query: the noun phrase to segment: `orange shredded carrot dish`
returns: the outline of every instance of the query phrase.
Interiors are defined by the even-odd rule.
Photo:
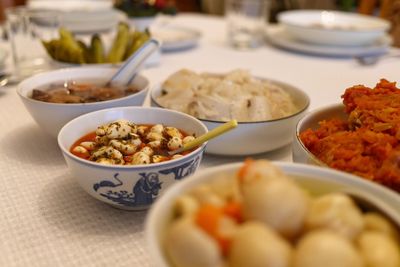
[[[346,89],[342,96],[345,111],[348,115],[347,121],[333,118],[319,122],[319,128],[315,130],[308,129],[300,134],[300,138],[309,151],[314,154],[317,158],[331,167],[354,174],[379,183],[400,192],[400,89],[396,87],[396,83],[382,79],[373,89],[360,85]]]

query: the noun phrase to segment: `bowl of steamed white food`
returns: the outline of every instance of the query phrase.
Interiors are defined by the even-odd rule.
[[[159,107],[181,111],[199,119],[211,130],[234,118],[238,121],[238,126],[233,130],[208,142],[206,153],[232,156],[256,154],[271,151],[286,145],[292,141],[294,128],[297,122],[306,111],[309,105],[309,98],[305,92],[293,86],[283,82],[267,79],[254,77],[247,71],[238,69],[225,74],[203,73],[199,74],[190,70],[184,69],[170,75],[163,83],[153,87],[151,94],[152,105]]]
[[[256,267],[260,266],[305,267],[339,266],[356,267],[396,267],[400,265],[399,236],[400,216],[398,195],[381,186],[346,173],[326,168],[285,162],[273,163],[264,160],[256,161],[249,160],[244,163],[236,163],[219,166],[198,172],[193,176],[170,188],[151,208],[146,224],[146,234],[150,257],[157,267],[198,267],[202,266],[229,267]]]

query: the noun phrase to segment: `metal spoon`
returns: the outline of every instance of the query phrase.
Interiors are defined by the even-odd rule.
[[[10,79],[12,75],[9,73],[0,73],[0,87],[3,87],[9,84],[12,84],[12,80]]]
[[[355,56],[354,58],[360,65],[367,66],[375,65],[377,62],[384,58],[393,58],[400,57],[400,54],[391,55],[379,54],[377,55],[373,55],[359,56]]]
[[[157,40],[151,39],[141,46],[136,52],[132,54],[112,77],[107,84],[108,86],[113,85],[124,86],[130,84],[144,63],[147,58],[160,47],[160,43]]]

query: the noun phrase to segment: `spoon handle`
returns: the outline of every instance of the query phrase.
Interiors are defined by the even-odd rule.
[[[130,84],[133,79],[134,79],[140,68],[148,57],[159,48],[160,44],[157,40],[151,39],[144,44],[134,53],[130,56],[109,81],[110,84],[116,84],[121,86]]]
[[[217,127],[205,134],[185,144],[180,148],[176,150],[168,152],[171,156],[172,155],[186,151],[200,145],[201,144],[224,133],[236,127],[237,127],[237,121],[235,120],[231,120]]]

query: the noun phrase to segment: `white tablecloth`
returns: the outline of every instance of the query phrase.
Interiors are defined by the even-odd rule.
[[[146,212],[128,212],[115,209],[92,198],[82,190],[68,172],[66,165],[55,140],[48,137],[35,123],[23,106],[16,93],[14,85],[0,90],[0,183],[1,187],[0,202],[0,266],[152,266],[146,250],[144,235],[144,223]],[[302,89],[311,96],[311,109],[340,101],[340,96],[346,88],[356,84],[363,84],[373,87],[382,77],[392,81],[399,81],[400,60],[385,60],[374,66],[364,67],[358,65],[351,59],[326,58],[292,53],[269,46],[265,46],[252,51],[237,51],[228,47],[225,42],[225,24],[221,18],[188,14],[177,16],[173,22],[200,30],[204,34],[197,48],[177,53],[162,54],[160,66],[146,70],[142,73],[149,77],[153,84],[160,82],[173,72],[185,67],[197,71],[224,72],[237,68],[249,69],[254,75],[284,81]],[[291,161],[291,147],[287,146],[276,151],[255,156],[272,160]],[[228,158],[206,155],[200,168],[231,162],[244,160],[240,157]]]

